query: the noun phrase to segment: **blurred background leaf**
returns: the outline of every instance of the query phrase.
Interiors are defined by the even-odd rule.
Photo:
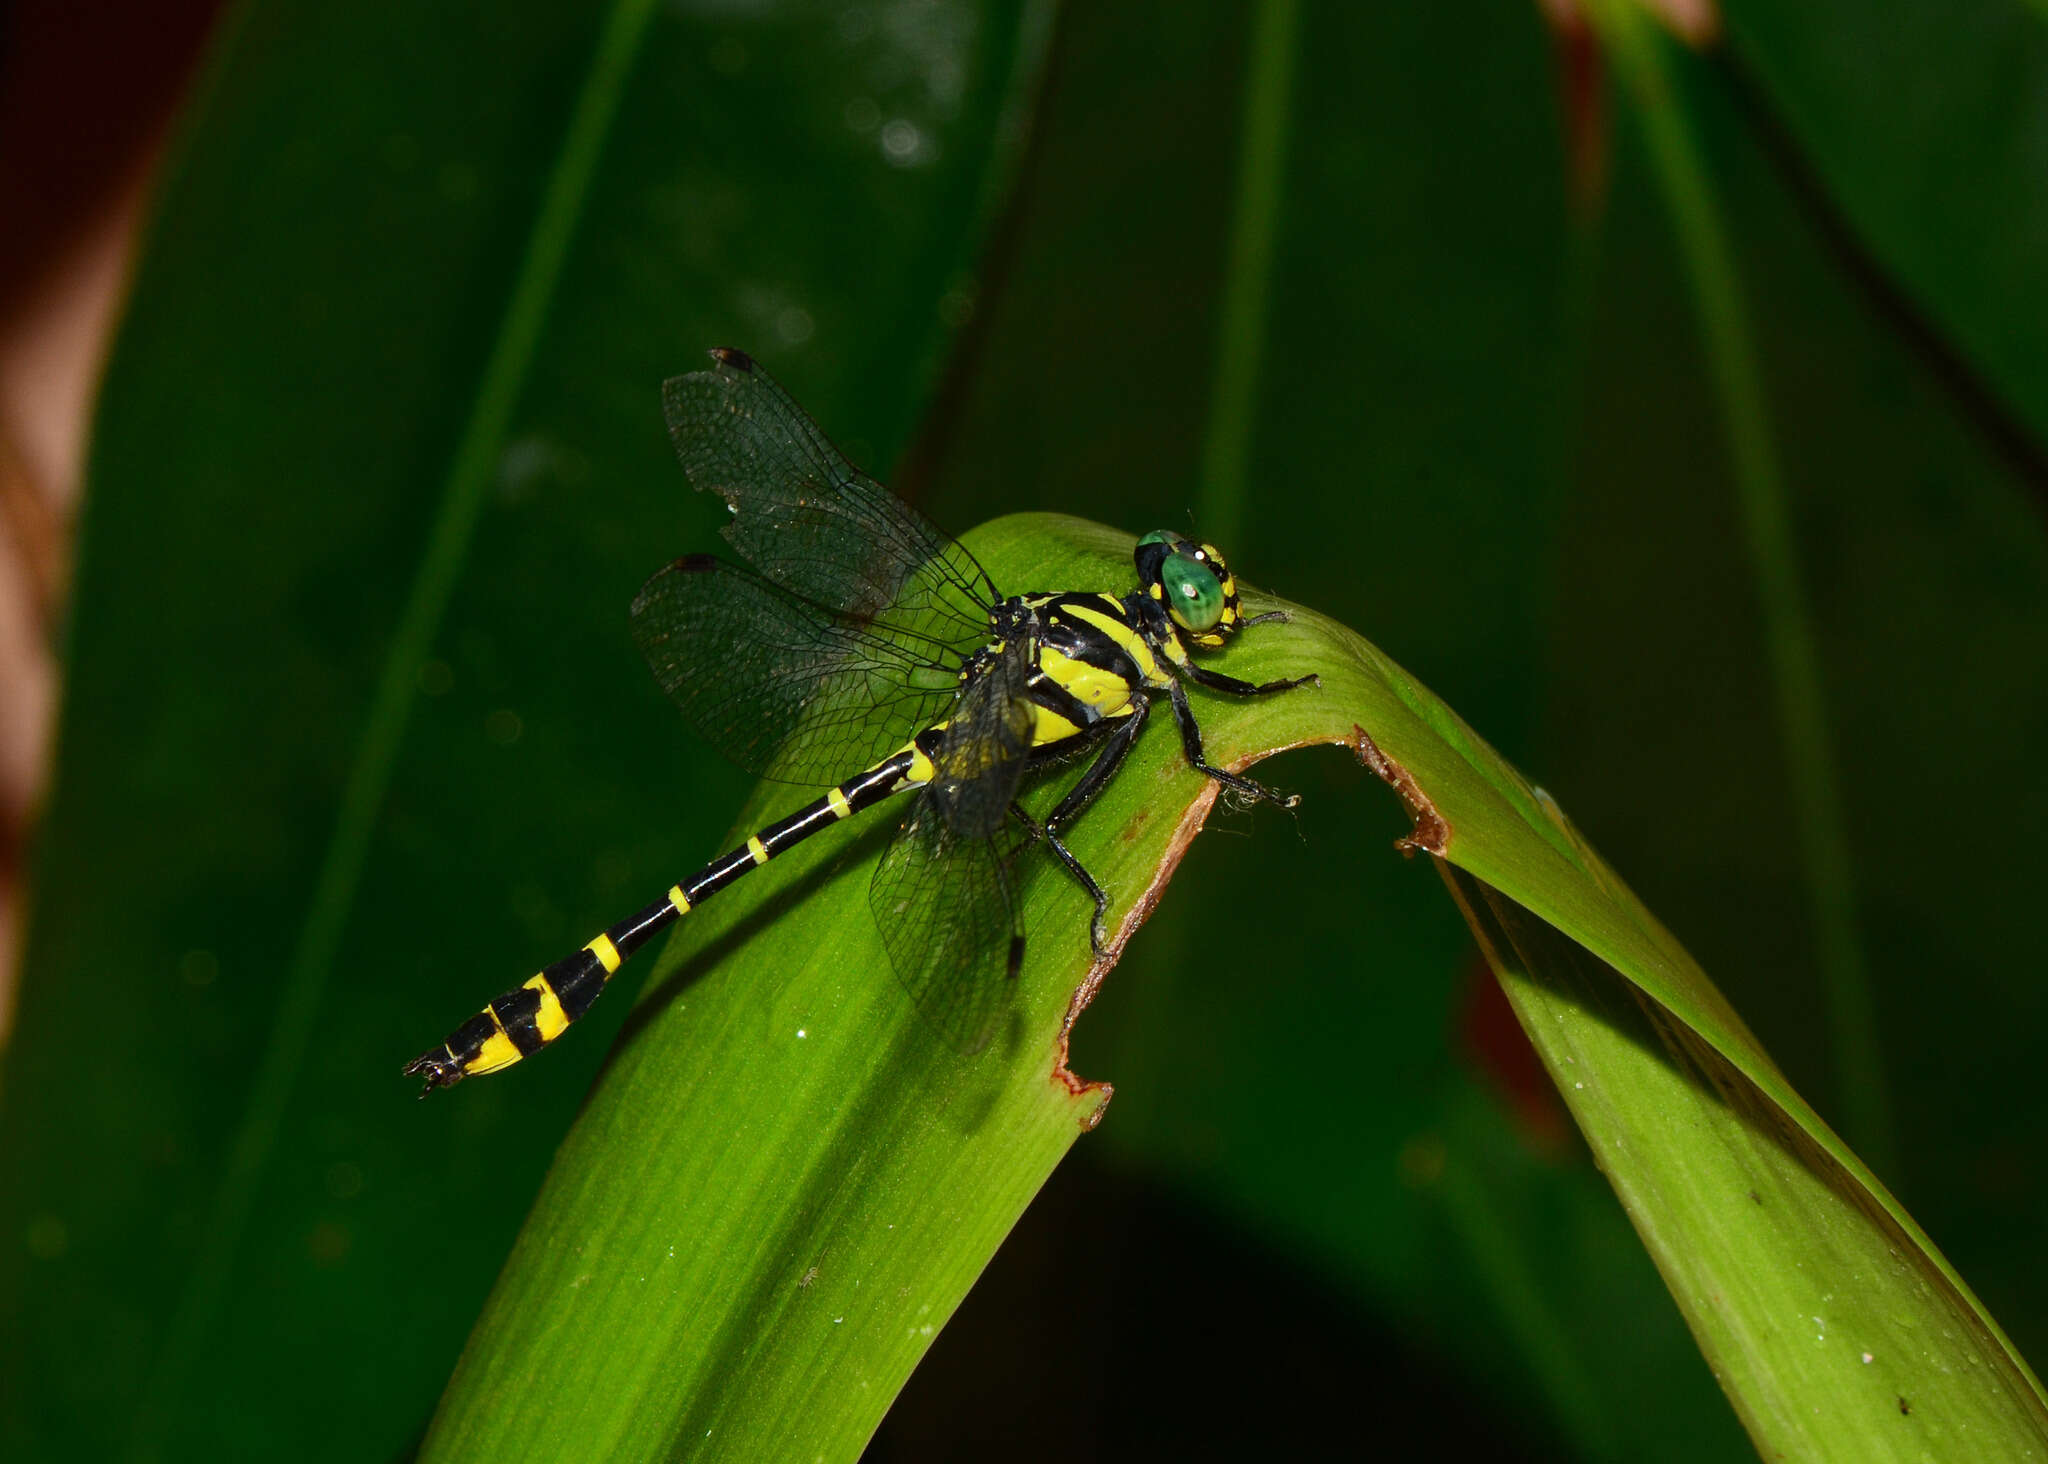
[[[686,548],[711,546],[717,505],[687,500],[659,420],[658,383],[722,339],[789,354],[787,375],[824,418],[854,427],[859,456],[888,462],[912,423],[1021,136],[1016,114],[1036,85],[1047,14],[1020,4],[833,14],[526,5],[513,11],[252,5],[225,22],[174,156],[100,403],[68,649],[67,712],[36,865],[37,900],[7,1095],[5,1234],[32,1238],[6,1251],[8,1432],[27,1456],[397,1454],[423,1424],[554,1146],[626,1008],[606,1013],[576,1059],[482,1102],[413,1107],[396,1066],[602,908],[636,902],[724,833],[745,782],[680,756],[687,743],[623,633],[623,609],[643,576]],[[336,1397],[355,1400],[331,1426],[307,1427]]]
[[[416,1434],[624,1004],[534,1070],[415,1109],[391,1070],[446,1023],[712,849],[744,784],[679,735],[624,636],[623,606],[647,571],[711,540],[661,441],[655,388],[716,342],[757,350],[852,452],[956,529],[1014,508],[1061,509],[1142,531],[1196,505],[1220,328],[1251,15],[1136,1],[1064,9],[903,4],[649,8],[622,72],[499,431],[479,409],[608,19],[544,3],[458,14],[259,3],[236,10],[189,105],[103,391],[65,655],[65,722],[40,826],[0,1149],[0,1288],[9,1453],[267,1457],[281,1439],[338,1457],[391,1456]],[[1842,1116],[1758,618],[1698,316],[1637,122],[1586,34],[1508,0],[1300,10],[1242,529],[1228,548],[1248,577],[1363,629],[1544,786],[1724,988],[1800,1091]],[[1357,829],[1404,830],[1392,801],[1327,752],[1268,769],[1306,796],[1300,820],[1219,819],[1077,1033],[1075,1067],[1119,1092],[940,1341],[870,1450],[875,1458],[1308,1444],[1370,1411],[1382,1451],[1722,1459],[1747,1445],[1610,1193],[1575,1142],[1435,880]],[[1668,60],[1748,292],[1831,715],[1898,1155],[1890,1182],[2026,1354],[2046,1342],[2034,941],[2048,615],[2038,197],[2044,16],[2022,0],[1864,9],[1736,0],[1719,53]],[[466,433],[483,457],[476,521],[416,681],[325,981],[294,983],[315,889]],[[211,1296],[189,1289],[233,1199],[232,1155],[274,1122]]]
[[[1787,140],[1798,151],[1785,157],[1801,181],[1811,182],[1861,250],[1978,384],[2039,443],[2048,433],[2048,322],[2015,307],[2039,289],[2037,262],[2048,239],[2048,200],[2034,184],[2048,165],[2048,31],[2041,6],[2024,0],[1963,0],[1957,4],[1897,6],[1876,19],[1839,0],[1803,5],[1729,0],[1727,30],[1744,77],[1767,101],[1771,140]]]

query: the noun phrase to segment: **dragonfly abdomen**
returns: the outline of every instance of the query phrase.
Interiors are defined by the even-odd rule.
[[[549,1045],[590,1010],[613,974],[654,936],[712,896],[803,840],[897,793],[921,786],[933,776],[928,753],[914,742],[784,818],[761,828],[741,845],[671,887],[664,898],[604,930],[576,952],[552,964],[513,990],[503,993],[404,1069],[405,1075],[424,1078],[422,1094],[509,1066]]]

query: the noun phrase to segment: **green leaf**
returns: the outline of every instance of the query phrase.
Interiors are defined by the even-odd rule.
[[[1253,141],[1252,15],[1163,5],[1069,9],[1006,290],[991,300],[937,482],[953,524],[1031,504],[1140,529],[1194,522],[1250,577],[1370,632],[1522,765],[1554,764],[1536,745],[1562,645],[1550,623],[1560,579],[1552,565],[1575,480],[1577,320],[1597,252],[1571,237],[1556,134],[1555,58],[1535,7],[1483,1],[1418,7],[1303,7],[1272,265],[1271,342],[1257,383],[1240,536],[1217,529],[1200,485],[1226,364],[1213,360],[1227,307],[1232,173]],[[1740,1432],[1600,1176],[1569,1145],[1521,1132],[1471,1049],[1476,993],[1493,988],[1455,911],[1422,868],[1386,865],[1386,839],[1357,837],[1395,818],[1385,799],[1332,757],[1288,757],[1269,778],[1304,795],[1292,824],[1264,811],[1235,817],[1190,852],[1172,896],[1198,914],[1147,927],[1076,1038],[1086,1071],[1115,1079],[1119,1097],[1066,1189],[1110,1213],[1134,1184],[1212,1239],[1203,1264],[1266,1283],[1274,1265],[1300,1278],[1290,1304],[1486,1403],[1467,1417],[1593,1457],[1719,1460],[1742,1446]],[[1142,1336],[1092,1405],[1104,1425],[1149,1430],[1158,1386],[1228,1355],[1130,1310],[1125,1290],[1098,1288],[1036,1318],[1010,1318],[971,1298],[944,1374],[1031,1367],[1032,1337],[1076,1323]],[[1052,1292],[1101,1245],[1030,1220],[1029,1242],[1005,1261],[1009,1293]],[[1247,1435],[1280,1408],[1309,1436],[1342,1407],[1285,1389],[1243,1402]],[[1422,1182],[1411,1155],[1443,1151],[1463,1186]],[[1153,1255],[1133,1238],[1130,1267]]]
[[[686,1448],[694,1458],[855,1457],[914,1366],[1053,1166],[1099,1115],[1109,1092],[1063,1072],[1064,1034],[1075,992],[1090,973],[1086,899],[1047,863],[1025,886],[1029,956],[1009,1024],[988,1053],[964,1058],[938,1038],[894,981],[869,909],[868,874],[895,819],[881,816],[858,837],[811,839],[687,919],[657,965],[623,1044],[566,1144],[476,1331],[427,1443],[426,1459],[483,1457],[510,1448],[647,1458]],[[1112,915],[1114,940],[1128,936],[1213,798],[1215,785],[1185,767],[1177,740],[1163,728],[1149,735],[1074,835],[1073,848],[1109,889],[1128,892]],[[1129,537],[1049,516],[1016,516],[967,537],[1000,584],[1121,587],[1131,579]],[[1218,755],[1288,725],[1282,699],[1213,708]],[[747,806],[734,838],[812,795],[770,787]],[[1280,648],[1266,637],[1229,664],[1239,675],[1278,676]]]
[[[732,773],[696,773],[623,628],[634,588],[665,560],[713,544],[718,508],[688,492],[660,426],[659,383],[725,342],[756,349],[866,461],[896,455],[962,314],[985,227],[1012,171],[1043,53],[1042,6],[942,4],[895,25],[838,10],[514,3],[482,13],[448,7],[254,0],[225,24],[168,168],[98,407],[66,659],[65,715],[40,834],[0,1142],[1,1450],[22,1457],[390,1458],[415,1439],[615,1019],[545,1072],[440,1114],[415,1105],[397,1067],[465,1010],[656,889],[720,834],[744,790]]]
[[[2027,471],[1978,394],[1856,258],[1833,215],[1724,66],[1685,58],[1662,106],[1686,114],[1728,215],[1779,436],[1800,571],[1808,582],[1839,773],[1902,1163],[1875,1165],[2030,1357],[2041,1350],[2041,1273],[2028,1247],[2039,1202],[2029,1166],[2006,1167],[2019,1135],[2038,1129],[2040,1090],[2029,1074],[2041,995],[2014,975],[2034,960],[2027,888],[2039,882],[2038,687],[2008,669],[2043,633],[2048,546]],[[1587,378],[1587,458],[1576,502],[1561,531],[1551,658],[1556,702],[1549,745],[1528,755],[1612,861],[1721,982],[1784,1071],[1834,1124],[1852,1123],[1851,1067],[1815,986],[1815,917],[1795,900],[1798,844],[1787,819],[1799,800],[1773,728],[1754,577],[1731,506],[1720,402],[1696,347],[1702,326],[1687,296],[1669,213],[1642,161],[1647,145],[1632,125],[1620,133]],[[1996,809],[1958,858],[1955,809]],[[1837,38],[1845,65],[1869,55]],[[1874,113],[1871,137],[1895,121]]]
[[[1549,788],[1711,972],[1801,1091],[1841,1125],[1851,1064],[1824,1012],[1751,566],[1744,559],[1720,407],[1664,203],[1631,108],[1599,87],[1558,96],[1558,50],[1530,5],[1311,8],[1305,13],[1244,541],[1228,541],[1240,569],[1371,634]],[[1191,851],[1175,890],[1200,916],[1146,930],[1076,1039],[1084,1063],[1120,1088],[1088,1155],[1221,1227],[1214,1263],[1297,1267],[1303,1291],[1396,1333],[1521,1429],[1549,1421],[1586,1457],[1723,1459],[1742,1447],[1724,1404],[1596,1172],[1573,1143],[1551,1148],[1500,1088],[1501,1052],[1478,1046],[1467,942],[1452,910],[1351,835],[1379,814],[1341,769],[1300,755],[1269,776],[1305,793],[1299,842],[1259,815]],[[2031,1357],[2044,1346],[2048,1269],[2038,1264],[2043,1093],[2032,1063],[2044,1014],[2031,921],[2040,879],[2042,681],[2022,674],[2048,635],[2048,551],[2032,459],[1846,234],[1743,50],[1749,5],[1732,7],[1737,57],[1686,58],[1667,106],[1685,109],[1723,202],[1752,317],[1819,638],[1902,1166],[1880,1170]],[[1205,29],[1107,7],[1071,12],[1010,292],[995,301],[943,485],[985,514],[1028,502],[1129,525],[1184,522],[1211,402],[1206,392],[1243,95],[1243,15]],[[1815,70],[1848,73],[1893,49],[1866,13],[1806,36]],[[1946,187],[2025,190],[2001,164],[2015,143],[1987,107]],[[1583,104],[1598,198],[1566,197],[1555,119]],[[1972,97],[2003,78],[1983,57],[1898,79],[1918,93]],[[1880,84],[1842,116],[1843,136],[1912,147]],[[1040,1230],[1008,1267],[1053,1290],[1079,1243]],[[969,1303],[950,1371],[965,1373],[1016,1324]],[[1421,1183],[1410,1156],[1442,1152],[1460,1185]],[[1142,169],[1098,143],[1122,116]],[[1083,389],[1073,389],[1072,341],[1092,342]],[[1939,239],[1955,215],[1923,208],[1917,226]]]
[[[743,787],[686,748],[623,635],[623,606],[650,568],[711,540],[660,439],[654,388],[712,342],[753,347],[865,465],[891,462],[970,301],[980,310],[921,459],[940,523],[1054,505],[1136,529],[1184,522],[1201,458],[1242,93],[1243,17],[1162,4],[1070,8],[1036,154],[987,282],[968,276],[1034,98],[1038,10],[944,4],[899,29],[894,8],[659,7],[635,51],[403,739],[347,923],[215,1311],[164,1363],[227,1173],[375,691],[510,310],[605,24],[598,12],[511,3],[484,29],[453,13],[249,5],[196,102],[109,373],[85,524],[58,779],[46,811],[0,1141],[0,1448],[26,1456],[389,1456],[415,1434],[626,1002],[615,1000],[546,1062],[418,1108],[389,1071],[444,1025],[716,848]],[[1834,1093],[1780,821],[1785,801],[1693,318],[1666,277],[1671,238],[1624,134],[1602,223],[1575,233],[1561,181],[1552,46],[1526,3],[1304,8],[1273,241],[1269,346],[1252,393],[1244,570],[1367,628],[1553,789],[1716,973],[1803,1088]],[[1823,119],[1871,188],[1919,178],[1879,219],[1942,288],[1910,292],[1952,340],[1941,261],[1995,255],[2027,178],[1998,119],[1998,7],[1905,53],[1959,58],[1910,74],[1862,18],[1801,32],[1795,69],[1763,57],[1758,5],[1730,7],[1751,90],[1706,63],[1680,89],[1726,197],[1809,556],[1888,1058],[1914,1208],[2025,1344],[2041,1336],[2032,960],[2039,696],[2043,544],[2025,462],[1840,246],[1873,215],[1820,206],[1755,105],[1884,62]],[[1121,1087],[1090,1157],[1201,1211],[1220,1267],[1263,1247],[1330,1316],[1395,1334],[1526,1436],[1553,1425],[1587,1456],[1724,1458],[1726,1412],[1597,1173],[1520,1132],[1463,1047],[1465,942],[1454,910],[1368,836],[1387,801],[1334,758],[1300,758],[1268,775],[1305,793],[1299,842],[1271,811],[1230,820],[1259,837],[1202,840],[1079,1032],[1081,1068]],[[1089,1400],[1157,1395],[1146,1346],[1129,1346]],[[913,168],[886,161],[876,123],[906,114],[937,147]],[[1779,117],[1836,203],[1845,197],[1803,102]],[[1886,159],[1959,128],[1969,146],[1888,178]],[[1901,90],[1974,102],[1898,129]],[[1006,1257],[1064,1303],[1061,1251]],[[137,1401],[152,1386],[178,1411],[138,1430]],[[1985,350],[2029,349],[2024,309]],[[1304,1399],[1245,1398],[1252,1418]]]
[[[1448,864],[1445,873],[1515,1006],[1762,1457],[1854,1460],[2027,1456],[2048,1439],[2048,1414],[2038,1381],[1925,1235],[1803,1105],[1781,1106],[1783,1083],[1746,1039],[1733,1057],[1602,962],[1496,892]],[[1633,899],[1582,849],[1586,870],[1626,913]]]
[[[880,830],[844,850],[814,840],[687,922],[663,957],[627,1040],[562,1152],[443,1403],[425,1453],[430,1461],[498,1457],[515,1447],[620,1457],[853,1457],[1026,1202],[1100,1107],[1061,1067],[1075,993],[1092,989],[1082,900],[1053,872],[1027,885],[1032,946],[1012,1037],[989,1056],[964,1060],[935,1039],[889,982],[865,897]],[[1334,622],[1295,608],[1293,623],[1250,632],[1223,664],[1254,680],[1315,669],[1323,685],[1254,701],[1202,700],[1210,757],[1233,767],[1312,741],[1345,743],[1403,796],[1415,818],[1414,844],[1444,858],[1468,916],[1762,1451],[1861,1459],[1949,1447],[2048,1443],[2048,1410],[2030,1373],[1927,1238],[1786,1083],[1703,974],[1535,789],[1399,667]],[[1115,895],[1119,943],[1150,910],[1217,793],[1154,733],[1075,832],[1074,849]],[[1128,537],[1071,520],[1021,515],[969,537],[1000,584],[1105,587],[1125,582]],[[748,819],[770,818],[797,797],[781,790],[750,805]]]

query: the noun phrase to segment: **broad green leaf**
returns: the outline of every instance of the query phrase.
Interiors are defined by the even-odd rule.
[[[682,551],[712,547],[718,507],[687,491],[661,427],[659,383],[720,343],[752,347],[868,462],[896,456],[971,294],[971,269],[1026,132],[1047,17],[1032,4],[950,3],[850,15],[842,7],[512,3],[477,8],[252,0],[226,21],[167,170],[97,411],[53,786],[42,820],[0,1136],[0,1451],[19,1458],[387,1458],[416,1438],[616,1017],[531,1080],[443,1110],[416,1104],[397,1067],[468,1009],[660,888],[720,835],[745,787],[713,761],[700,768],[625,633],[625,609],[641,579]]]
[[[1084,905],[1060,878],[1042,874],[1027,886],[1033,944],[1011,1038],[983,1058],[963,1059],[937,1041],[887,979],[864,888],[880,830],[846,850],[808,844],[688,921],[660,962],[625,1043],[560,1155],[446,1397],[425,1451],[429,1460],[488,1459],[520,1447],[615,1458],[852,1458],[1019,1212],[1106,1097],[1062,1069],[1075,995],[1103,976],[1086,958]],[[1457,717],[1372,646],[1318,615],[1297,609],[1292,623],[1248,634],[1226,664],[1251,679],[1315,668],[1323,685],[1249,703],[1203,698],[1210,756],[1235,767],[1308,742],[1341,742],[1401,794],[1416,821],[1413,842],[1453,866],[1471,917],[1742,1417],[1763,1451],[1869,1459],[1970,1441],[2012,1449],[2048,1444],[2048,1410],[2030,1373],[1925,1236],[1787,1084],[1703,974],[1555,811]],[[1077,832],[1075,850],[1117,896],[1118,941],[1147,914],[1216,796],[1167,736],[1151,735]],[[969,537],[1002,585],[1117,586],[1129,537],[1069,520],[1018,515]],[[1620,1021],[1633,1001],[1669,1035],[1660,1048]],[[747,810],[764,819],[795,800],[777,792]],[[1614,968],[1595,1001],[1584,973]]]
[[[1855,883],[1902,1162],[1876,1166],[2031,1358],[2043,1347],[2043,1277],[2032,1242],[2042,1196],[2027,1154],[2044,1108],[2030,1067],[2041,1005],[2029,895],[2040,874],[2034,830],[2048,814],[2048,789],[2038,778],[2042,689],[2011,671],[2048,632],[2048,540],[2024,463],[1975,390],[1847,249],[1836,218],[1724,67],[1678,55],[1666,107],[1685,111],[1733,235],[1781,455],[1800,573],[1807,576],[1855,865]],[[1802,905],[1786,763],[1775,733],[1755,584],[1730,490],[1720,398],[1696,344],[1702,333],[1663,192],[1651,178],[1639,125],[1620,129],[1585,376],[1588,453],[1571,510],[1558,529],[1550,736],[1526,761],[1717,979],[1791,1079],[1835,1123],[1854,1114],[1841,1092],[1849,1071],[1816,986],[1812,912]],[[1996,809],[1973,823],[1967,859],[1957,856],[1955,809]]]
[[[255,3],[212,70],[168,185],[108,385],[81,568],[61,774],[46,819],[0,1161],[6,1451],[101,1456],[154,1436],[170,1456],[385,1455],[417,1432],[555,1144],[628,1004],[616,998],[547,1062],[417,1108],[388,1071],[451,1020],[717,848],[743,788],[683,740],[629,648],[621,612],[641,576],[709,539],[660,438],[654,388],[713,342],[752,347],[866,466],[918,488],[948,526],[1023,506],[1068,508],[1131,530],[1186,522],[1206,423],[1240,103],[1243,15],[1121,2],[1067,11],[1037,149],[980,293],[967,273],[1032,99],[1036,12],[974,6],[686,6],[650,10],[425,676],[326,994],[212,1327],[164,1374],[165,1338],[208,1234],[365,718],[598,49],[599,12],[514,2],[491,23],[376,6],[336,12]],[[1564,799],[1825,1109],[1834,1090],[1778,820],[1783,799],[1693,316],[1665,276],[1671,239],[1623,130],[1606,220],[1574,237],[1561,185],[1550,45],[1526,2],[1468,0],[1433,7],[1304,7],[1243,535],[1228,545],[1242,571],[1371,632]],[[1077,1033],[1077,1069],[1120,1088],[1089,1157],[1203,1217],[1233,1251],[1270,1250],[1320,1306],[1399,1336],[1539,1447],[1548,1425],[1586,1457],[1727,1457],[1727,1413],[1597,1173],[1519,1133],[1462,1050],[1469,957],[1455,912],[1423,868],[1386,858],[1390,804],[1339,758],[1298,753],[1261,775],[1309,795],[1297,817],[1233,814],[1189,859]],[[2021,676],[2041,638],[2042,534],[2025,473],[1944,361],[1844,257],[1833,169],[1796,116],[1758,140],[1784,79],[1737,5],[1730,18],[1749,91],[1710,63],[1684,89],[1727,194],[1811,548],[1914,1209],[2026,1346],[2041,1336],[2031,1051],[2036,696]],[[1908,252],[1935,264],[1995,245],[1944,234],[2011,205],[1995,106],[1947,176],[1967,206],[1893,210]],[[1815,88],[1892,54],[1847,17],[1800,39]],[[913,475],[890,475],[954,322],[981,306]],[[1837,136],[1897,151],[1894,76],[1831,115]],[[1153,1353],[1128,1317],[1095,1399],[1159,1392]],[[1904,78],[1951,97],[1997,82],[1963,23],[1955,72]],[[196,1375],[169,1430],[134,1427],[140,1392]],[[884,153],[881,123],[906,116],[935,148],[904,168]],[[1019,1263],[1064,1302],[1064,1253],[1046,1244]]]
[[[1224,838],[1197,841],[1171,896],[1196,913],[1143,930],[1075,1040],[1083,1069],[1117,1082],[1112,1114],[1084,1148],[1111,1214],[1136,1184],[1219,1240],[1209,1266],[1300,1275],[1299,1295],[1272,1303],[1347,1319],[1362,1347],[1380,1338],[1534,1447],[1595,1457],[1721,1460],[1741,1435],[1602,1179],[1568,1143],[1528,1141],[1473,1058],[1466,1030],[1491,979],[1427,869],[1386,861],[1398,815],[1335,757],[1283,757],[1267,777],[1304,796],[1293,820],[1263,809],[1222,819]],[[1411,667],[1518,764],[1547,771],[1555,752],[1538,746],[1554,681],[1560,516],[1603,454],[1573,447],[1616,428],[1578,419],[1581,332],[1602,252],[1573,231],[1555,124],[1554,57],[1536,7],[1505,0],[1425,6],[1301,6],[1270,310],[1239,530],[1220,539],[1241,573],[1361,629]],[[1005,291],[991,300],[933,492],[954,524],[1029,505],[1057,508],[1134,530],[1190,522],[1215,536],[1200,490],[1236,164],[1244,143],[1253,15],[1162,4],[1069,9]],[[946,1373],[1032,1368],[1030,1337],[1063,1328],[1067,1310],[1134,1340],[1093,1404],[1103,1427],[1147,1428],[1147,1397],[1209,1356],[1103,1289],[1034,1318],[1000,1319],[970,1298]],[[1009,1291],[1055,1293],[1098,1243],[1030,1221]],[[1284,1405],[1305,1430],[1342,1412],[1330,1394],[1310,1388]],[[1409,1161],[1418,1153],[1445,1154],[1442,1185]]]
[[[2030,1458],[2048,1441],[2048,1414],[2038,1381],[1925,1237],[1811,1114],[1780,1106],[1781,1081],[1757,1081],[1762,1054],[1748,1045],[1735,1057],[1635,987],[1615,969],[1451,864],[1445,873],[1517,1010],[1763,1458],[1840,1459]],[[1633,901],[1582,845],[1581,866],[1625,910]]]
[[[1306,8],[1266,366],[1239,567],[1369,633],[1551,789],[1718,980],[1803,1093],[1839,1123],[1845,1072],[1819,993],[1754,593],[1729,477],[1724,428],[1668,215],[1627,97],[1584,96],[1605,143],[1605,193],[1576,219],[1560,178],[1556,52],[1528,4]],[[2017,674],[2048,636],[2048,548],[2031,459],[1856,242],[1748,66],[1737,6],[1734,51],[1687,62],[1669,100],[1698,131],[1744,278],[1819,634],[1903,1169],[1882,1171],[2023,1347],[2040,1355],[2048,1271],[2038,1264],[2043,1098],[2031,1064],[2044,1009],[2031,917],[2041,876],[2040,679]],[[1089,1159],[1210,1214],[1233,1242],[1216,1260],[1272,1254],[1463,1374],[1474,1395],[1523,1423],[1581,1397],[1565,1432],[1587,1456],[1722,1459],[1741,1446],[1725,1407],[1598,1176],[1579,1154],[1521,1142],[1469,1052],[1470,991],[1464,935],[1421,869],[1385,872],[1381,841],[1351,837],[1387,816],[1331,762],[1300,754],[1273,764],[1268,780],[1305,792],[1299,839],[1267,812],[1236,818],[1190,853],[1174,888],[1200,914],[1146,929],[1076,1038],[1082,1064],[1120,1089]],[[1110,6],[1070,14],[1008,293],[995,299],[939,482],[958,522],[1029,502],[1133,527],[1185,522],[1200,457],[1238,112],[1243,16],[1201,31]],[[1083,1242],[1038,1229],[1020,1258],[1050,1292]],[[954,1377],[1018,1329],[967,1304]],[[1812,34],[1813,54],[1854,68],[1885,50],[1854,44],[1877,19]],[[1438,1149],[1476,1203],[1414,1180],[1409,1155]],[[1844,127],[1865,139],[1898,127],[1880,87]],[[1996,77],[1976,63],[1910,84],[1967,96]],[[1997,124],[1985,119],[1986,144],[1953,178],[2000,177]],[[1129,1361],[1101,1385],[1112,1401],[1141,1386]],[[1118,126],[1143,167],[1099,145]]]

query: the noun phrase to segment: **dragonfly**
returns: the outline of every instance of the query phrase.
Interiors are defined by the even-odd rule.
[[[1253,684],[1200,665],[1194,657],[1286,612],[1244,615],[1236,580],[1216,547],[1161,529],[1135,543],[1136,589],[1002,594],[970,551],[849,462],[764,369],[741,350],[712,350],[712,367],[664,383],[665,422],[691,485],[722,497],[731,513],[722,534],[744,563],[695,554],[674,561],[649,579],[631,605],[631,631],[656,679],[693,729],[740,766],[776,781],[829,789],[668,888],[667,893],[488,1004],[403,1069],[429,1092],[511,1066],[557,1040],[587,1013],[626,959],[704,902],[800,843],[873,807],[901,799],[906,812],[870,878],[870,906],[891,964],[921,1014],[960,1052],[982,1051],[998,1026],[1025,953],[1018,884],[1025,849],[1043,845],[1092,901],[1091,943],[1104,953],[1110,897],[1062,836],[1116,775],[1160,699],[1172,709],[1187,764],[1247,799],[1293,807],[1297,800],[1208,761],[1188,687],[1252,698],[1320,683],[1314,674]],[[1093,760],[1041,821],[1017,801],[1027,776],[1089,752]]]

